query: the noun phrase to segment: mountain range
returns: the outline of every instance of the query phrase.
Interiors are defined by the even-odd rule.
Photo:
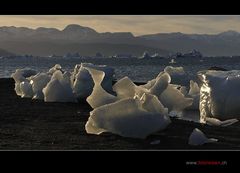
[[[72,53],[79,52],[80,55],[95,55],[97,51],[107,56],[116,54],[125,53],[132,54],[137,56],[141,55],[144,51],[148,51],[150,53],[158,53],[161,55],[165,56],[171,53],[181,52],[185,53],[195,49],[199,50],[204,56],[223,56],[240,55],[240,33],[231,30],[217,34],[186,34],[178,32],[176,33],[161,33],[139,36],[135,36],[130,32],[116,32],[112,33],[110,32],[100,33],[91,28],[74,24],[70,24],[62,30],[54,28],[47,28],[41,27],[34,29],[24,27],[4,26],[0,27],[0,55],[13,54],[23,55],[28,54],[40,56],[47,56],[52,54],[63,55],[69,52]]]

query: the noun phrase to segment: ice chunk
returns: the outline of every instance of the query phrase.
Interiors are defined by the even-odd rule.
[[[20,82],[16,82],[15,84],[15,88],[14,89],[16,93],[18,96],[22,96],[22,92],[20,88]]]
[[[90,96],[88,98],[87,96],[87,101],[92,108],[96,108],[103,105],[107,104],[112,103],[118,100],[118,98],[117,97],[112,95],[108,93],[102,88],[101,84],[104,78],[105,74],[103,71],[95,70],[96,69],[87,68],[87,69],[90,73],[93,79],[94,83],[94,87],[92,92]]]
[[[164,72],[167,72],[170,76],[173,75],[185,75],[185,71],[184,71],[183,67],[179,67],[167,66],[166,68],[165,66]]]
[[[183,112],[181,111],[176,111],[172,110],[174,111],[169,112],[169,116],[171,117],[175,117],[180,118],[183,116]]]
[[[92,92],[93,91],[94,83],[92,78],[90,74],[87,69],[88,68],[90,68],[102,71],[106,74],[105,75],[103,81],[101,84],[104,90],[105,90],[108,92],[112,92],[112,82],[114,73],[114,69],[106,66],[107,65],[94,65],[90,63],[81,63],[81,65],[76,65],[74,71],[72,78],[73,88],[74,93],[76,94],[79,99],[84,99],[88,97]]]
[[[36,71],[28,68],[23,68],[25,69],[18,69],[10,76],[14,79],[15,83],[15,88],[16,94],[22,97],[29,97],[31,95],[31,91],[28,92],[27,88],[29,88],[29,84],[28,86],[29,80],[27,78],[32,76],[36,74]],[[25,82],[23,83],[21,85],[21,82]],[[24,91],[21,90],[23,89]]]
[[[199,105],[200,95],[200,91],[199,87],[197,83],[191,80],[190,81],[190,88],[189,92],[187,96],[190,96],[188,97],[193,98],[193,104],[189,107],[186,109],[191,110],[199,110]]]
[[[156,96],[148,93],[144,93],[142,97],[139,99],[143,102],[142,104],[142,108],[150,112],[157,113],[159,113],[163,115],[167,115],[168,113],[168,108],[165,108]]]
[[[218,140],[219,139],[212,138],[208,139],[203,132],[196,128],[195,128],[191,134],[189,138],[188,144],[191,145],[202,145],[206,143],[217,142]]]
[[[163,91],[165,91],[168,86],[169,82],[170,84],[171,79],[168,73],[162,72],[157,76],[157,79],[156,77],[154,84],[152,81],[152,85],[148,90],[148,86],[146,89],[146,86],[135,86],[135,96],[138,96],[140,98],[142,97],[144,93],[148,93],[154,95],[158,96],[157,97],[163,93]]]
[[[16,81],[14,82],[19,83],[26,80],[26,78],[34,75],[37,73],[35,70],[27,68],[23,68],[25,69],[16,69],[15,73],[14,73],[10,76]]]
[[[186,86],[181,86],[180,88],[180,92],[185,96],[187,96],[188,93],[187,90]]]
[[[76,102],[76,99],[73,93],[71,86],[70,80],[70,76],[69,72],[65,72],[64,74],[59,70],[58,70],[54,72],[52,77],[49,83],[43,88],[44,100],[46,102]]]
[[[58,70],[62,72],[63,72],[62,69],[62,68],[60,64],[56,64],[55,66],[49,69],[48,74],[50,74],[50,75],[54,74],[54,72]]]
[[[208,118],[207,116],[206,121],[206,122],[208,125],[217,126],[223,126],[223,127],[231,125],[239,121],[236,119],[231,119],[223,121],[221,121],[215,118]]]
[[[114,90],[117,94],[117,97],[120,98],[129,98],[127,97],[133,98],[135,94],[135,90],[136,86],[128,77],[125,77],[121,79],[115,83],[113,87],[113,92]]]
[[[20,87],[21,97],[24,98],[32,98],[33,97],[33,93],[32,86],[28,81],[24,81],[20,83]]]
[[[160,73],[156,79],[156,81],[153,86],[149,89],[149,92],[154,95],[158,96],[167,88],[169,83],[171,82],[171,78],[168,73]]]
[[[193,101],[193,99],[192,98],[188,98],[183,95],[180,90],[179,90],[171,84],[169,84],[167,88],[163,92],[160,96],[159,99],[164,106],[168,108],[169,112],[172,111],[180,112],[184,110],[186,108],[192,105]]]
[[[84,99],[88,97],[91,93],[94,86],[93,80],[87,69],[82,66],[81,66],[76,76],[76,78],[73,84],[73,92],[77,95],[78,99]]]
[[[111,132],[118,135],[126,137],[141,138],[145,138],[149,135],[153,133],[166,128],[170,122],[169,117],[158,113],[149,112],[142,108],[142,102],[137,98],[129,98],[125,99],[122,99],[116,102],[99,107],[90,112],[90,116],[85,126],[87,133],[96,134],[100,134],[103,132]]]
[[[176,84],[186,86],[189,82],[189,77],[185,72],[183,68],[184,67],[177,67],[167,66],[166,68],[165,66],[164,72],[168,73],[171,77],[171,82],[172,84]]]
[[[192,80],[190,80],[190,89],[188,95],[192,95],[191,96],[195,95],[199,95],[200,93],[200,89],[197,83]]]
[[[145,84],[143,85],[139,85],[144,88],[149,89],[156,83],[156,79],[153,79],[149,81]]]
[[[198,75],[202,83],[200,90],[200,112],[201,122],[205,122],[206,117],[212,117],[217,118],[221,120],[224,120],[232,118],[236,118],[240,117],[240,94],[239,90],[240,86],[240,71],[236,70],[230,71],[220,71],[209,70],[205,71],[198,72]]]
[[[31,86],[32,84],[33,94],[33,99],[44,99],[44,96],[42,90],[48,83],[50,81],[51,77],[45,73],[38,73],[38,74],[34,76],[30,82]]]

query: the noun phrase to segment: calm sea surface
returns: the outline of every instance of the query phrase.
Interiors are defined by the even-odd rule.
[[[0,78],[5,78],[10,77],[13,72],[17,69],[26,67],[34,69],[40,72],[46,72],[50,68],[56,64],[60,64],[63,69],[72,71],[75,65],[83,62],[87,62],[95,64],[104,64],[109,66],[115,68],[116,78],[119,79],[125,76],[129,77],[134,81],[140,81],[144,82],[156,77],[160,71],[162,71],[165,67],[170,65],[175,67],[180,66],[184,67],[185,72],[194,79],[198,71],[207,69],[213,66],[217,66],[225,68],[230,70],[234,69],[236,70],[240,70],[240,58],[234,57],[235,58],[227,57],[214,57],[216,58],[207,57],[199,59],[200,58],[185,58],[177,59],[175,64],[171,64],[169,59],[135,59],[137,58],[127,59],[95,58],[55,58],[33,57],[16,57],[14,58],[0,58]]]

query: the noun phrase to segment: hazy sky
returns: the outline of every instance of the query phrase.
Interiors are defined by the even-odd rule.
[[[224,16],[220,15],[216,16],[190,15],[137,15],[63,15],[24,15],[8,15],[0,15],[0,26],[23,26],[32,28],[36,28],[41,26],[46,27],[54,27],[59,29],[63,29],[66,25],[71,24],[78,24],[83,26],[87,26],[92,28],[99,32],[131,32],[135,35],[139,35],[155,33],[181,32],[186,33],[204,33],[211,34],[218,33],[229,30],[235,30],[240,32],[240,15],[232,15]]]

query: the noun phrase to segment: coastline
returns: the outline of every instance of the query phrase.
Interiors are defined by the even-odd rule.
[[[240,121],[228,127],[215,127],[187,121],[175,119],[171,119],[172,123],[163,131],[152,134],[144,140],[138,139],[125,138],[108,133],[106,133],[98,136],[85,133],[85,124],[89,116],[89,112],[93,109],[85,102],[79,103],[47,103],[42,101],[29,99],[23,99],[16,95],[14,89],[14,80],[10,78],[0,78],[0,150],[240,150],[240,139],[238,135],[240,131]],[[204,132],[208,138],[217,138],[220,142],[206,144],[199,146],[192,146],[188,145],[188,138],[194,128],[198,128]],[[161,142],[155,145],[150,144],[151,142],[159,139]]]

